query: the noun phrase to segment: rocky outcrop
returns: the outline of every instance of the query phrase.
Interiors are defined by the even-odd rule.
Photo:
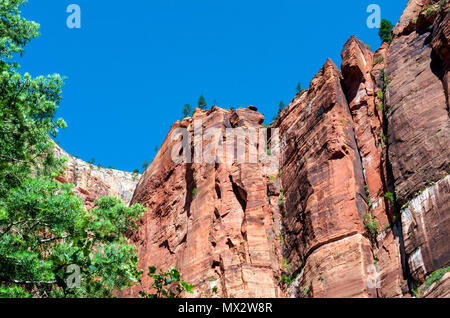
[[[197,109],[193,117],[174,124],[153,163],[144,173],[131,202],[144,204],[149,210],[142,220],[139,230],[130,238],[137,245],[140,257],[140,267],[145,270],[152,265],[158,268],[166,268],[176,265],[185,279],[196,286],[193,297],[277,297],[283,296],[277,282],[281,274],[280,238],[281,216],[278,204],[280,192],[278,162],[274,162],[273,166],[260,161],[240,163],[234,153],[241,150],[238,141],[229,148],[225,146],[237,136],[248,135],[252,137],[244,141],[247,156],[259,152],[258,158],[276,154],[267,150],[263,139],[253,139],[253,132],[263,132],[261,127],[264,117],[252,107],[231,111],[215,107],[209,111]],[[122,296],[137,296],[141,288],[135,287],[123,292]],[[144,277],[143,285],[147,290],[150,282]],[[181,155],[185,161],[177,162],[174,156]],[[182,135],[186,143],[184,149],[179,140]]]
[[[67,153],[60,147],[55,144],[55,155],[58,157],[63,157],[67,158],[66,169],[63,175],[57,177],[57,181],[70,183],[74,184],[74,192],[83,200],[85,205],[88,210],[94,207],[94,202],[103,196],[114,196],[122,199],[125,204],[129,204],[140,177],[139,175],[112,169],[101,168],[85,162],[72,156]]]
[[[443,277],[435,282],[425,290],[424,291],[422,296],[425,298],[450,298],[450,273],[446,273]]]

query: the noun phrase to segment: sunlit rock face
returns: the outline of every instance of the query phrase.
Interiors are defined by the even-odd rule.
[[[239,131],[238,135],[258,131],[261,127],[264,117],[252,107],[230,111],[215,107],[210,112],[197,109],[193,117],[174,124],[154,161],[142,177],[131,202],[144,204],[149,210],[141,221],[141,227],[131,236],[131,240],[138,246],[141,268],[145,270],[152,265],[164,269],[176,265],[185,279],[196,287],[192,297],[281,297],[282,293],[276,281],[280,278],[281,257],[280,252],[280,237],[281,217],[278,201],[280,190],[278,182],[278,158],[274,166],[258,162],[238,163],[236,159],[230,162],[208,161],[205,155],[212,151],[215,156],[218,148],[209,148],[214,142],[225,142],[229,136],[225,134],[226,129]],[[266,147],[257,139],[245,142],[249,152],[259,152],[266,155]],[[190,139],[187,150],[179,148],[179,139],[176,135],[182,129]],[[174,155],[189,153],[192,162],[176,162]],[[141,288],[135,287],[122,292],[122,296],[137,296]],[[148,278],[143,278],[143,287],[148,288],[151,283]],[[276,151],[270,155],[276,157]]]
[[[449,265],[450,157],[450,127],[448,98],[449,36],[449,3],[441,7],[435,0],[410,0],[393,33],[392,44],[384,44],[374,53],[356,37],[352,37],[343,45],[341,70],[329,59],[311,81],[309,88],[299,93],[271,125],[268,136],[262,124],[265,117],[252,106],[231,111],[215,107],[208,111],[197,109],[193,117],[178,121],[172,126],[157,156],[141,177],[137,185],[131,174],[94,168],[71,158],[64,179],[76,184],[79,194],[90,207],[94,198],[104,194],[113,194],[133,203],[143,204],[147,209],[138,229],[128,236],[139,250],[139,265],[144,272],[142,284],[117,293],[122,297],[137,297],[140,290],[150,291],[152,281],[146,275],[149,265],[163,270],[176,265],[184,279],[195,286],[195,293],[185,297],[411,297],[413,288],[420,286],[422,297],[449,297],[449,274],[430,284],[429,278],[432,273]],[[227,148],[226,142],[256,133],[256,138],[243,138],[246,151],[243,160],[228,155],[240,153],[238,145]],[[257,153],[257,161],[249,160]]]
[[[361,159],[366,190],[366,198],[369,205],[368,213],[372,216],[379,232],[372,247],[373,254],[376,259],[379,272],[379,287],[376,294],[380,297],[397,297],[402,295],[401,287],[404,283],[400,254],[400,241],[399,224],[392,226],[395,213],[393,203],[384,194],[394,192],[389,173],[386,143],[386,124],[384,116],[384,94],[382,74],[384,70],[388,47],[385,42],[374,54],[364,43],[352,36],[346,43],[342,52],[342,63],[343,89],[346,95],[352,118],[356,141]]]
[[[106,169],[95,166],[66,153],[61,147],[56,146],[54,151],[57,157],[64,157],[68,159],[66,163],[67,168],[63,174],[57,178],[57,181],[71,183],[75,185],[74,192],[81,198],[82,198],[87,209],[94,207],[94,202],[103,196],[114,196],[122,199],[125,204],[129,204],[140,177],[139,175],[112,169]]]

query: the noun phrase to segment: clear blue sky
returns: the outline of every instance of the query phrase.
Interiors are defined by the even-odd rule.
[[[68,124],[68,128],[61,132],[57,139],[65,150],[86,160],[93,158],[103,165],[129,171],[141,167],[142,161],[153,159],[155,145],[161,145],[174,121],[180,118],[183,105],[187,103],[196,104],[199,94],[204,94],[209,105],[216,99],[220,107],[256,105],[269,123],[282,99],[287,104],[294,98],[297,81],[305,88],[329,56],[339,67],[341,62],[340,53],[347,39],[353,34],[375,49],[380,45],[377,29],[369,29],[366,24],[367,16],[366,9],[369,4],[376,3],[382,8],[382,16],[396,24],[408,0],[360,0],[338,1],[260,0],[131,0],[127,1],[87,0],[31,0],[23,10],[24,16],[41,24],[42,36],[30,44],[24,57],[19,60],[23,72],[27,71],[34,75],[57,73],[68,77],[59,114]],[[82,12],[82,28],[78,30],[66,28],[67,6],[72,3],[80,5]]]

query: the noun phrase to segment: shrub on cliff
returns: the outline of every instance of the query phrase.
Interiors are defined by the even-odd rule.
[[[82,201],[72,191],[74,185],[57,182],[54,178],[63,172],[65,159],[57,159],[53,154],[54,144],[49,135],[55,137],[60,129],[66,126],[64,120],[54,118],[61,99],[63,80],[58,74],[33,78],[26,72],[23,76],[19,71],[19,66],[14,60],[17,53],[23,54],[25,45],[38,35],[38,25],[21,17],[19,9],[25,0],[0,1],[0,293],[0,297],[98,297],[111,296],[113,290],[129,286],[140,278],[141,272],[136,269],[138,260],[135,246],[128,244],[125,234],[136,227],[136,221],[143,214],[144,208],[138,204],[128,208],[118,199],[109,196],[96,201],[97,207],[87,212]]]
[[[141,297],[146,298],[179,298],[182,292],[193,293],[194,286],[188,283],[182,279],[180,274],[177,268],[175,267],[170,268],[167,273],[161,270],[157,274],[155,266],[150,266],[148,276],[154,280],[151,286],[153,293],[146,293],[144,290],[139,293]]]
[[[383,19],[380,24],[379,32],[379,36],[382,42],[386,42],[386,43],[390,44],[392,40],[392,32],[393,26],[391,22],[385,19]]]

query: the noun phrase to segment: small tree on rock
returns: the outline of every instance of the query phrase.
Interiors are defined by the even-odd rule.
[[[301,83],[299,82],[297,85],[296,89],[297,93],[297,95],[301,93],[302,91]]]
[[[207,104],[205,99],[203,95],[202,94],[199,98],[198,103],[198,107],[199,107],[204,110],[207,108]]]
[[[392,40],[392,32],[393,26],[391,22],[385,19],[383,19],[380,24],[379,35],[379,36],[382,41],[387,43],[390,44]]]
[[[190,116],[192,111],[192,106],[189,104],[185,104],[182,110],[183,118],[185,118]]]
[[[280,101],[278,109],[278,116],[285,107],[285,105],[283,101]]]

